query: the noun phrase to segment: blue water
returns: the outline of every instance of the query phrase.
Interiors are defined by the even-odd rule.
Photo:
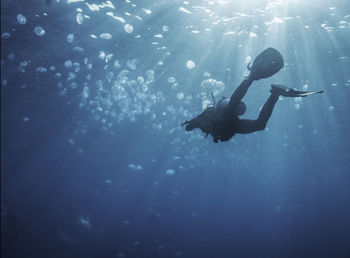
[[[198,258],[293,257],[343,258],[350,257],[350,35],[350,5],[348,1],[254,0],[249,1],[219,0],[158,1],[36,0],[3,0],[1,4],[1,257],[97,257],[127,258],[136,257],[187,257]],[[255,119],[268,96],[271,82],[303,90],[324,90],[324,93],[302,98],[280,98],[265,130],[247,135],[235,135],[230,141],[217,144],[198,130],[187,132],[179,124],[198,115],[211,100],[210,93],[214,93],[216,99],[230,95],[248,73],[246,65],[268,46],[280,50],[285,60],[285,67],[272,77],[254,82],[244,99],[248,109],[243,118]]]

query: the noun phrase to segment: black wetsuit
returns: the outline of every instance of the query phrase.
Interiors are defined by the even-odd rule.
[[[235,113],[236,110],[241,100],[242,100],[253,81],[252,77],[247,77],[238,87],[233,93],[227,106],[221,110],[213,107],[209,107],[203,111],[200,115],[193,119],[185,122],[187,131],[190,131],[196,128],[200,128],[204,133],[213,135],[214,142],[223,141],[227,141],[233,137],[236,133],[243,134],[251,133],[257,131],[264,130],[271,115],[274,107],[280,95],[272,93],[264,105],[259,115],[258,119],[254,120],[244,119],[240,119]]]

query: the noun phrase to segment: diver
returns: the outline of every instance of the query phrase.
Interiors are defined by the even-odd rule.
[[[227,141],[232,138],[235,134],[246,134],[262,130],[264,130],[276,103],[280,96],[289,97],[305,97],[314,94],[324,92],[322,91],[301,91],[281,85],[272,84],[269,97],[260,112],[259,116],[256,120],[242,119],[238,118],[246,112],[246,105],[242,100],[253,81],[272,76],[283,68],[284,62],[282,55],[275,48],[268,48],[258,55],[250,67],[250,62],[247,67],[250,73],[241,83],[234,92],[230,98],[223,97],[217,104],[212,93],[213,102],[214,106],[208,106],[201,114],[189,121],[185,121],[182,126],[186,125],[186,131],[191,131],[197,128],[206,133],[206,137],[211,134],[215,143]]]

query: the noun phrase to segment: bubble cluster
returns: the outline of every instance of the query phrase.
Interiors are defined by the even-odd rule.
[[[112,35],[109,33],[103,33],[98,36],[102,39],[104,39],[108,40],[112,38]]]
[[[134,32],[133,31],[133,26],[129,24],[126,24],[124,27],[125,32],[130,33]]]
[[[73,43],[74,41],[74,37],[75,39],[74,34],[69,34],[67,37],[67,42],[69,43]]]
[[[191,61],[193,60],[188,60],[186,63],[186,67],[191,70],[191,69],[195,68],[196,65],[195,62]]]
[[[17,21],[18,23],[23,25],[26,24],[27,21],[25,16],[21,14],[18,14],[17,17]]]
[[[12,36],[11,35],[9,32],[5,32],[1,34],[1,38],[4,39],[8,39]]]
[[[40,36],[40,37],[45,35],[45,30],[40,26],[36,26],[34,29],[34,33],[38,36]]]
[[[76,20],[79,25],[83,24],[84,18],[82,14],[80,13],[78,13],[76,17]]]

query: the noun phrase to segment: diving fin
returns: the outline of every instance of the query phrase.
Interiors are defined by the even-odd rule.
[[[277,85],[273,84],[272,83],[270,92],[272,93],[276,93],[282,96],[287,97],[304,97],[315,94],[324,92],[323,90],[319,91],[301,91],[281,85]]]
[[[267,48],[267,49],[260,53],[255,59],[252,65],[250,67],[248,63],[247,69],[251,72],[249,76],[254,80],[258,80],[263,78],[267,78],[275,74],[282,69],[284,65],[284,61],[282,56],[279,51],[273,48]]]

